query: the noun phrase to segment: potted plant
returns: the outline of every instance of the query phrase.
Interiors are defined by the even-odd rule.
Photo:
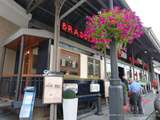
[[[68,89],[64,91],[63,96],[63,114],[64,120],[77,120],[77,115],[78,103],[78,99],[75,92],[73,90],[69,89]]]

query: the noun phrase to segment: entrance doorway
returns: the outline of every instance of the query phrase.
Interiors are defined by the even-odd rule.
[[[119,78],[122,79],[122,78],[125,74],[124,69],[123,67],[118,67],[119,74]]]
[[[37,64],[37,60],[38,52],[38,47],[32,47],[34,48],[29,48],[24,51],[24,55],[23,68],[23,74],[36,74],[37,70],[37,66],[36,68]]]

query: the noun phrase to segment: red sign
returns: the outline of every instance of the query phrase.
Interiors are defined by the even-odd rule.
[[[152,80],[152,87],[157,88],[158,86],[158,80]]]
[[[129,57],[129,61],[133,64],[138,65],[142,65],[140,61],[139,60],[134,58],[135,57]]]
[[[122,50],[121,50],[119,51],[118,52],[118,58],[122,58],[127,59],[127,53]]]
[[[76,28],[75,29],[72,25],[65,22],[62,22],[61,25],[61,30],[72,35],[81,39],[83,39],[89,41],[89,37],[88,39],[87,36],[84,32],[80,31]]]
[[[143,65],[144,67],[144,69],[148,70],[149,69],[149,65],[145,63],[141,63],[143,62],[138,59],[133,58],[135,57],[130,57],[128,58],[131,63],[135,65]]]

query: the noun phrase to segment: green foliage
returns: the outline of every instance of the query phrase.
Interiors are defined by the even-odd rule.
[[[64,91],[63,96],[64,99],[73,99],[77,97],[75,92],[73,90],[69,89],[68,89]]]

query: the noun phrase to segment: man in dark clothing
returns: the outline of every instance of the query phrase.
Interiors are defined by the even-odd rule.
[[[129,87],[129,91],[131,94],[131,98],[130,99],[132,100],[133,104],[133,110],[135,114],[139,112],[139,114],[143,114],[142,103],[141,94],[142,88],[139,82],[135,81],[132,81]]]
[[[129,90],[128,86],[128,82],[124,75],[123,75],[121,79],[124,84],[125,84],[127,92]]]
[[[126,105],[127,103],[126,91],[126,87],[124,83],[122,81],[121,83],[123,90],[123,105]]]
[[[128,90],[128,81],[126,80],[124,75],[122,76],[120,76],[121,82],[121,84],[123,88],[123,102],[125,106],[127,104],[127,100]]]

